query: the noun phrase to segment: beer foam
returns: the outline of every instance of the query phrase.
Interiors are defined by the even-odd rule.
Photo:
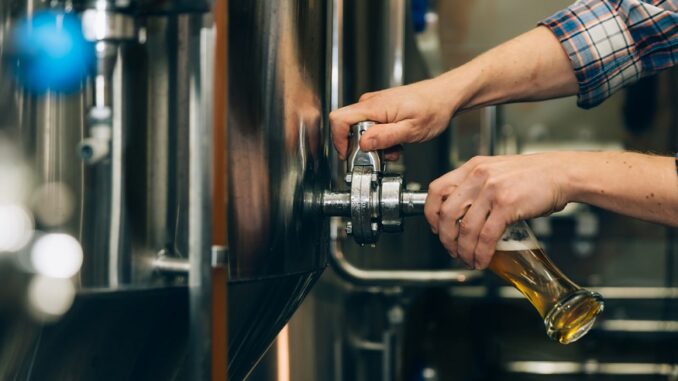
[[[536,250],[540,249],[539,243],[533,237],[529,237],[523,240],[518,240],[512,239],[504,240],[503,238],[498,241],[496,246],[496,250],[501,251],[511,251],[532,250]]]

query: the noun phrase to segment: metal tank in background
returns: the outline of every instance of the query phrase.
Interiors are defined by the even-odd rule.
[[[36,249],[42,236],[67,235],[79,240],[82,264],[68,280],[77,292],[60,316],[33,316],[30,308],[23,309],[21,299],[11,314],[3,315],[0,378],[77,379],[194,378],[187,355],[189,344],[189,315],[188,262],[170,262],[210,252],[211,241],[195,229],[196,221],[211,220],[203,206],[209,202],[209,188],[204,188],[205,170],[209,173],[210,148],[195,137],[211,134],[211,113],[211,28],[208,2],[130,2],[88,1],[42,2],[10,0],[0,3],[2,26],[2,108],[13,112],[3,115],[3,132],[19,145],[33,175],[33,192],[27,196],[36,220],[33,246],[18,254],[20,262],[30,264],[14,292],[21,296],[24,281],[31,293],[33,280],[46,277],[36,261]],[[16,63],[27,63],[32,57],[16,57],[14,32],[21,23],[30,23],[46,14],[56,20],[55,31],[59,32],[59,20],[76,19],[81,23],[82,32],[95,53],[93,72],[73,88],[32,91],[15,75]],[[48,256],[57,258],[65,252],[61,246],[43,247]],[[53,288],[49,297],[57,299],[59,289]]]
[[[201,77],[212,73],[200,73],[201,29],[211,27],[205,15],[210,6],[205,2],[193,2],[190,7],[180,4],[131,2],[72,2],[56,3],[51,7],[29,1],[5,1],[8,13],[4,14],[8,41],[13,22],[45,10],[80,17],[85,36],[93,45],[97,55],[94,72],[76,89],[36,93],[26,90],[12,81],[2,82],[14,85],[13,96],[4,99],[16,112],[7,129],[17,137],[36,174],[36,184],[62,184],[73,201],[54,211],[56,217],[39,219],[37,227],[63,231],[78,237],[82,243],[85,256],[78,283],[81,288],[106,291],[164,285],[163,279],[155,274],[155,260],[162,256],[187,257],[188,163],[188,139],[190,125],[209,121],[197,117],[206,95],[200,92]],[[54,193],[51,201],[60,204],[59,194]]]

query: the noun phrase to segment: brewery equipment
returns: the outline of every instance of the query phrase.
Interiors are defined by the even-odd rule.
[[[229,358],[218,359],[218,366],[227,367],[231,380],[243,379],[302,300],[324,268],[329,241],[328,226],[320,206],[323,191],[329,188],[326,87],[326,31],[328,11],[323,2],[300,0],[258,1],[229,1],[228,12],[229,69],[214,66],[214,27],[208,1],[85,1],[41,2],[13,0],[0,4],[2,46],[7,48],[15,24],[44,10],[80,19],[83,35],[95,51],[95,70],[70,93],[51,88],[38,95],[12,79],[10,70],[20,59],[3,50],[3,86],[12,84],[2,101],[3,109],[18,110],[9,127],[21,143],[40,184],[57,183],[66,186],[75,201],[73,211],[55,226],[38,221],[39,230],[64,232],[79,239],[83,248],[83,267],[75,279],[79,290],[71,310],[60,320],[47,326],[37,322],[2,343],[4,356],[11,352],[17,360],[0,367],[0,378],[31,377],[55,379],[146,379],[149,373],[161,378],[204,379],[209,372],[210,271],[213,264],[225,266],[229,288]],[[213,106],[229,108],[226,142],[211,142],[214,70],[229,70],[228,103]],[[228,180],[228,210],[211,210],[211,150],[224,150],[229,167],[215,181]],[[211,214],[228,214],[228,247],[211,249]],[[195,368],[188,367],[187,352],[198,357]],[[74,350],[54,351],[63,345]],[[146,349],[135,353],[129,347]]]
[[[351,191],[341,192],[324,192],[323,197],[323,214],[331,216],[350,217],[345,229],[346,233],[352,236],[358,244],[376,244],[380,231],[389,232],[402,232],[404,216],[423,215],[423,209],[426,199],[427,193],[406,191],[402,176],[385,174],[384,169],[383,155],[382,151],[364,152],[360,149],[359,142],[363,133],[376,123],[367,121],[351,126],[350,136],[349,153],[346,163],[346,173],[345,180]]]
[[[220,316],[209,316],[210,266],[224,265],[228,284],[229,359],[221,359],[231,379],[243,379],[303,299],[324,268],[330,241],[328,215],[350,216],[359,243],[373,244],[380,231],[400,231],[402,216],[420,213],[426,194],[405,191],[400,177],[384,175],[379,155],[359,152],[359,132],[354,135],[354,155],[349,167],[351,192],[330,192],[327,125],[326,36],[330,11],[324,3],[307,0],[229,1],[228,10],[229,68],[213,67],[214,28],[209,3],[201,1],[71,1],[44,3],[15,0],[2,3],[3,46],[12,39],[14,26],[24,18],[29,24],[36,14],[49,11],[56,32],[61,18],[77,19],[94,59],[91,72],[68,91],[48,86],[38,94],[14,79],[2,106],[18,112],[10,125],[37,175],[37,185],[55,184],[71,193],[75,208],[55,224],[39,220],[36,228],[46,232],[61,231],[79,240],[83,250],[82,268],[74,279],[78,292],[70,312],[52,325],[34,324],[23,334],[2,344],[7,352],[22,342],[16,361],[1,370],[7,378],[29,375],[40,378],[144,378],[149,372],[191,379],[204,378],[210,338],[205,322]],[[214,181],[227,180],[227,210],[210,209],[211,150],[223,150],[228,166]],[[211,214],[227,213],[228,247],[210,247]],[[229,108],[225,142],[211,142],[213,106]],[[117,342],[135,321],[137,330],[150,332],[148,336],[137,335],[125,345],[98,346],[91,342],[99,326],[107,326],[98,342]],[[225,104],[212,104],[214,72],[227,69],[229,80]],[[13,78],[11,69],[24,67],[29,58],[3,51],[3,78]],[[191,369],[182,355],[187,347],[198,357]],[[97,319],[99,324],[83,324],[102,310],[115,311]],[[101,357],[110,359],[90,368],[78,365]],[[146,351],[129,356],[129,346],[148,346]],[[54,352],[55,342],[78,350]],[[155,360],[155,355],[173,359],[171,365]],[[379,162],[365,163],[364,158],[378,158]]]
[[[36,192],[44,202],[35,205],[37,237],[56,233],[77,238],[82,248],[82,266],[73,280],[78,291],[70,311],[54,323],[26,320],[17,309],[6,326],[24,323],[2,342],[2,357],[6,360],[11,352],[14,361],[3,361],[0,378],[75,379],[114,379],[160,377],[203,378],[190,369],[185,352],[187,347],[196,348],[198,362],[207,355],[201,349],[207,340],[203,337],[189,339],[189,307],[187,277],[191,278],[191,296],[205,285],[203,263],[209,264],[211,242],[203,227],[209,228],[209,188],[211,112],[211,27],[207,1],[70,1],[42,2],[11,0],[0,3],[2,59],[3,107],[14,111],[3,126],[19,142],[34,174]],[[61,38],[84,39],[95,59],[90,73],[67,89],[50,85],[38,92],[25,84],[17,73],[38,58],[24,55],[17,49],[16,26],[25,23],[29,33],[36,30],[35,20],[47,13],[49,26]],[[183,273],[178,276],[169,275],[166,258],[179,262]],[[63,33],[62,20],[77,20],[79,28]],[[49,255],[58,256],[60,247],[43,247]],[[153,359],[157,354],[172,361],[172,366]],[[47,276],[34,267],[32,278]],[[39,240],[24,255],[34,255]],[[49,70],[56,71],[63,69],[53,62]],[[191,319],[195,323],[201,315],[193,312]]]
[[[322,215],[319,203],[323,191],[329,187],[328,126],[324,116],[328,114],[326,72],[326,31],[328,12],[325,2],[303,0],[229,1],[228,15],[229,27],[229,109],[226,152],[228,167],[228,244],[227,263],[229,287],[229,378],[235,380],[243,379],[286,323],[325,268],[328,245],[328,224]]]

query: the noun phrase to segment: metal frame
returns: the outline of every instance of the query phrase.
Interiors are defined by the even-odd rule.
[[[191,80],[191,105],[191,118],[189,128],[189,278],[189,304],[190,328],[189,347],[191,351],[191,380],[212,380],[211,367],[211,325],[212,265],[212,231],[211,227],[212,215],[212,101],[213,87],[211,74],[214,70],[213,52],[215,32],[213,26],[197,25],[200,29],[200,40],[191,45],[201,57],[205,57],[201,67],[192,67]]]

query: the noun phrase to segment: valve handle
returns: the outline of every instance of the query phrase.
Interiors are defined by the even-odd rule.
[[[362,134],[372,126],[376,124],[376,122],[370,121],[363,121],[351,126],[349,138],[349,154],[346,161],[347,166],[346,169],[347,174],[352,174],[356,166],[366,166],[372,168],[372,173],[382,174],[384,169],[383,151],[382,150],[366,152],[361,150],[359,144]]]

